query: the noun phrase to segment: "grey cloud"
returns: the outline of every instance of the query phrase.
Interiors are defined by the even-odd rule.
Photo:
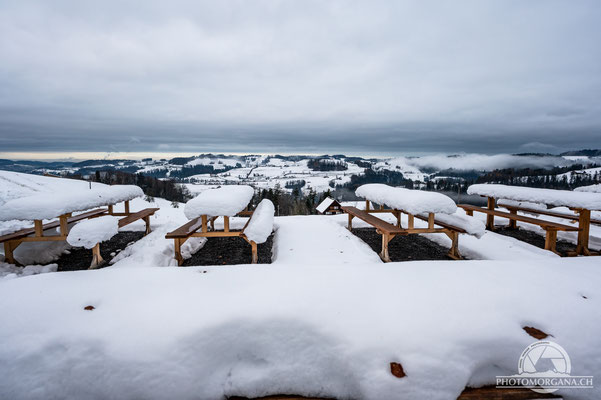
[[[180,1],[115,2],[44,1],[5,1],[0,4],[0,140],[1,151],[68,150],[104,151],[119,148],[129,151],[176,150],[255,151],[321,151],[442,151],[513,152],[539,141],[542,150],[599,146],[601,127],[601,56],[599,52],[601,5],[598,1],[375,1],[371,2],[347,1],[225,1],[214,2]]]

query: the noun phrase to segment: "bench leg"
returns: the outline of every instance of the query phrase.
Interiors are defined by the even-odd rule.
[[[251,263],[253,264],[257,264],[258,262],[258,253],[257,242],[256,244],[253,240],[249,243],[251,244],[252,252],[252,256]]]
[[[391,239],[390,235],[388,234],[382,234],[382,249],[380,254],[380,258],[385,262],[390,262],[389,254],[388,249],[388,244]]]
[[[14,245],[13,241],[7,241],[5,242],[4,243],[4,247],[5,261],[10,264],[17,264],[16,260],[15,260],[13,251],[18,247]]]
[[[403,212],[399,211],[396,213],[397,221],[397,227],[401,228],[401,219],[402,213]]]
[[[147,234],[151,233],[150,220],[150,216],[145,216],[143,219],[146,225],[145,234],[145,235],[149,235]]]
[[[510,219],[509,222],[508,228],[513,229],[517,229],[517,221],[514,219]],[[512,215],[516,215],[517,217],[517,210],[512,209],[511,211],[510,209],[510,214]]]
[[[458,232],[457,232],[452,231],[447,233],[452,242],[451,248],[450,249],[448,255],[450,258],[458,260],[462,259],[462,257],[458,249]]]
[[[352,231],[352,220],[354,217],[353,215],[349,213],[348,216],[348,225],[347,227],[349,231]]]
[[[95,269],[99,267],[104,261],[100,253],[100,247],[99,243],[97,243],[92,250],[93,256],[92,262],[89,268],[90,269]]]
[[[486,228],[491,231],[494,231],[494,215],[492,214],[487,214],[487,217]],[[495,199],[491,197],[487,197],[487,206],[488,210],[494,211],[495,207]]]
[[[183,258],[181,254],[181,247],[182,243],[180,239],[175,237],[174,242],[175,258],[178,264],[178,266],[181,266],[183,263]]]
[[[465,210],[466,215],[469,216],[473,216],[473,210]]]
[[[545,244],[545,250],[548,250],[554,252],[554,253],[559,254],[556,250],[557,232],[556,230],[548,230],[546,231]]]
[[[579,226],[580,230],[578,232],[577,248],[576,251],[577,255],[590,255],[590,252],[588,248],[589,239],[590,223],[590,210],[579,210]]]

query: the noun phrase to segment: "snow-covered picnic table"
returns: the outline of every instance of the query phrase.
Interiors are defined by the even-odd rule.
[[[522,207],[519,203],[529,205],[534,204],[557,207],[566,207],[575,212],[578,220],[578,239],[575,255],[590,255],[588,247],[591,218],[591,211],[601,210],[601,194],[593,191],[571,191],[512,186],[497,184],[477,184],[469,186],[467,193],[487,197],[487,227],[492,230],[494,226],[495,209],[499,199],[511,212],[510,219],[511,223],[515,228],[515,218],[517,218],[517,211],[530,210],[534,207]],[[507,200],[518,203],[507,207]],[[540,213],[545,213],[545,210],[538,206]],[[562,230],[561,227],[554,229],[556,236],[556,230]],[[553,227],[550,227],[548,232],[553,232]]]
[[[120,216],[125,217],[119,220],[119,228],[142,218],[146,223],[146,232],[150,232],[149,217],[158,209],[150,208],[133,213],[129,211],[129,201],[144,194],[140,187],[132,185],[117,185],[113,186],[98,184],[91,185],[87,188],[79,188],[75,190],[62,190],[63,185],[58,182],[67,180],[56,178],[49,178],[57,182],[55,190],[50,190],[27,196],[14,198],[5,202],[0,209],[0,221],[20,220],[25,221],[32,221],[35,226],[0,236],[0,243],[4,244],[5,258],[10,263],[16,263],[14,256],[14,251],[22,242],[61,241],[66,241],[69,234],[69,225],[81,221],[105,215]],[[114,210],[114,205],[124,201],[124,209],[121,213]],[[45,235],[44,232],[55,228],[59,228],[59,235]],[[53,220],[45,224],[43,220]]]
[[[256,263],[258,259],[257,245],[266,241],[273,228],[274,207],[271,201],[264,199],[257,207],[254,213],[246,211],[254,193],[254,189],[246,185],[231,185],[203,191],[195,198],[187,202],[184,211],[185,215],[190,221],[177,229],[167,234],[165,238],[174,240],[175,258],[179,266],[184,262],[180,247],[191,237],[241,237],[251,245],[252,251],[251,263]],[[230,230],[230,218],[237,215],[250,217],[245,226],[240,230]],[[219,217],[223,218],[223,231],[215,231],[215,222]]]
[[[418,233],[445,233],[452,241],[452,245],[448,255],[452,258],[461,258],[458,249],[458,233],[465,233],[479,237],[484,234],[485,228],[482,222],[456,213],[457,207],[452,199],[445,195],[438,193],[389,186],[384,184],[367,184],[359,187],[356,191],[356,195],[366,199],[365,211],[354,207],[343,206],[343,210],[349,215],[349,229],[352,229],[352,218],[357,217],[375,227],[382,236],[382,251],[380,255],[384,261],[389,261],[388,250],[388,242],[397,235],[404,235]],[[391,213],[397,217],[396,227],[372,215],[375,213]],[[414,223],[414,217],[428,222],[428,228],[415,228]],[[408,213],[408,225],[405,229],[401,225],[401,213]],[[371,208],[372,203],[380,205],[380,209]]]

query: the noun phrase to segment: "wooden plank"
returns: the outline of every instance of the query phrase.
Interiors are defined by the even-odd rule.
[[[428,228],[430,229],[434,229],[434,213],[429,213],[428,216]]]
[[[184,238],[188,237],[199,229],[201,228],[201,221],[199,216],[173,231],[166,234],[165,238],[169,239],[174,238]]]
[[[503,217],[509,219],[514,218],[515,220],[532,224],[541,226],[545,229],[554,229],[560,231],[579,231],[580,228],[573,226],[558,223],[550,221],[543,220],[525,216],[517,214],[513,215],[507,212],[496,210],[490,210],[476,206],[464,204],[459,204],[458,207],[460,207],[467,211],[469,210],[474,211],[480,212],[488,214],[493,214],[496,216]]]
[[[195,232],[189,235],[189,237],[238,237],[243,235],[243,231],[231,231],[227,232],[219,231],[209,231],[205,232]]]
[[[343,211],[349,214],[351,214],[387,234],[403,233],[403,229],[395,226],[372,215],[366,212],[355,207],[347,206],[349,207],[342,207]]]
[[[578,214],[569,214],[548,210],[542,210],[525,207],[520,207],[500,204],[499,207],[505,208],[511,211],[512,210],[519,211],[527,213],[545,215],[554,217],[576,221],[580,220]],[[590,224],[601,225],[601,220],[591,219]]]
[[[459,233],[467,233],[464,229],[435,219],[434,221],[435,225],[437,225],[449,230],[455,231]],[[416,215],[415,217],[421,220],[426,221],[428,220],[428,218],[420,215]]]
[[[125,212],[126,214],[130,214],[130,203],[129,201],[125,201],[124,206]]]
[[[414,227],[414,215],[412,214],[408,214],[408,227],[409,229],[413,229]]]
[[[147,208],[137,212],[129,214],[129,215],[119,220],[119,226],[120,228],[132,223],[140,219],[143,219],[152,215],[157,211],[160,209],[158,208]]]

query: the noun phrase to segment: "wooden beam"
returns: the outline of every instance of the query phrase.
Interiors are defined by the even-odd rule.
[[[92,250],[93,256],[92,262],[89,268],[90,269],[95,269],[99,267],[104,261],[100,253],[100,245],[98,242],[93,248]]]
[[[146,215],[148,216],[143,217],[143,219],[145,223],[146,227],[145,231],[145,235],[149,235],[147,234],[151,233],[150,220],[150,216]]]
[[[590,227],[591,214],[590,210],[584,209],[577,209],[579,220],[579,227],[576,253],[579,255],[590,255],[590,252],[588,248]]]
[[[348,225],[347,227],[349,231],[352,231],[352,220],[354,217],[353,215],[349,213],[348,216]]]
[[[412,214],[408,214],[408,229],[410,230],[414,228],[414,215]]]
[[[124,206],[125,212],[128,216],[130,213],[130,204],[129,200],[127,201],[125,201]]]
[[[60,225],[60,230],[61,236],[67,236],[68,234],[68,217],[67,215],[63,215],[59,217]]]
[[[253,241],[250,241],[251,246],[252,250],[252,254],[251,261],[252,264],[257,264],[258,262],[258,252],[257,243]]]
[[[370,201],[368,200],[366,200],[366,204],[365,209],[367,211],[369,211],[370,207]]]
[[[509,223],[508,227],[511,229],[517,229],[517,220],[515,219],[509,219]],[[517,216],[517,210],[515,209],[509,209],[510,214],[512,214],[512,216]]]
[[[11,241],[8,241],[4,242],[4,250],[5,258],[6,262],[7,262],[11,264],[16,264],[16,260],[14,259],[14,255],[13,251],[15,247],[13,246],[13,242]]]
[[[224,232],[229,232],[230,226],[230,221],[229,216],[224,216]]]
[[[204,233],[208,232],[207,222],[208,218],[207,215],[203,215],[201,216],[202,226],[202,232]]]
[[[174,240],[175,258],[178,264],[180,267],[183,263],[183,258],[181,254],[181,246],[183,243],[181,239],[179,238],[175,238]]]
[[[38,237],[43,237],[43,224],[42,220],[36,219],[34,222],[35,236]]]
[[[65,241],[67,238],[67,236],[58,235],[56,236],[43,236],[39,237],[35,236],[25,237],[18,239],[19,242],[35,242],[56,241]]]
[[[382,236],[382,247],[380,255],[380,258],[385,262],[389,262],[391,261],[389,257],[388,246],[389,242],[391,238],[389,234],[383,233]]]
[[[557,232],[558,231],[554,230],[548,229],[547,231],[546,229],[545,244],[545,250],[548,250],[553,252],[559,254],[556,250]]]
[[[489,213],[487,216],[486,228],[489,230],[493,231],[494,229],[494,215]],[[496,202],[494,198],[492,197],[487,197],[487,209],[494,211]]]
[[[430,212],[428,215],[428,228],[430,229],[434,229],[434,222],[435,218],[434,217],[434,213]]]
[[[230,230],[229,232],[217,231],[199,232],[195,232],[189,235],[188,237],[239,237],[243,235],[243,231],[232,231]]]
[[[111,204],[112,205],[108,205],[108,214],[113,215],[114,210],[113,209],[113,205]]]

